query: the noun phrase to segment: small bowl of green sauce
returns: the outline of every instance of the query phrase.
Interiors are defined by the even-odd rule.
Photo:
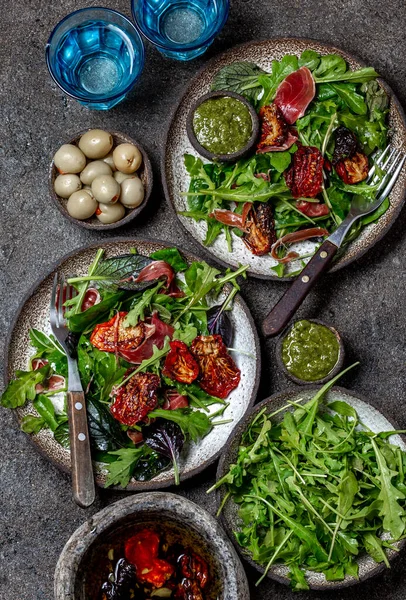
[[[192,107],[187,118],[187,132],[190,142],[198,153],[209,160],[214,161],[229,162],[238,160],[248,154],[257,141],[259,130],[259,121],[257,113],[251,104],[242,96],[233,92],[219,91],[213,91],[199,98]]]
[[[342,368],[344,360],[344,345],[341,337],[335,328],[315,319],[295,321],[284,335],[279,338],[277,346],[277,360],[285,375],[297,384],[321,384],[326,382],[336,375]]]

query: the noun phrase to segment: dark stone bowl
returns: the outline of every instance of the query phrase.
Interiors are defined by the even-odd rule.
[[[126,212],[125,216],[117,222],[110,224],[104,224],[99,221],[95,215],[85,220],[79,220],[69,215],[66,207],[68,200],[57,195],[54,189],[54,182],[59,173],[56,168],[52,159],[49,170],[49,190],[55,205],[62,214],[74,224],[85,229],[100,231],[114,230],[134,220],[146,206],[152,190],[153,181],[153,177],[151,164],[147,154],[143,148],[137,141],[122,133],[109,131],[113,138],[113,148],[122,143],[128,143],[132,144],[138,148],[142,155],[143,160],[142,164],[136,173],[140,178],[144,186],[144,197],[143,201],[138,207],[131,209],[125,208]],[[89,128],[78,133],[72,138],[64,143],[77,145],[81,136],[92,128]]]
[[[323,384],[335,377],[342,369],[345,357],[345,350],[343,340],[341,335],[335,328],[320,320],[316,319],[298,319],[301,320],[306,320],[327,327],[335,336],[339,344],[339,353],[337,361],[332,370],[323,378],[312,381],[307,381],[299,378],[292,374],[286,367],[282,358],[282,347],[283,341],[297,321],[295,321],[278,337],[276,348],[276,359],[279,369],[283,372],[285,376],[298,385],[310,385]]]
[[[195,150],[202,156],[210,161],[233,162],[248,155],[257,141],[259,130],[259,118],[253,106],[242,96],[236,93],[229,91],[222,91],[220,90],[207,93],[199,98],[192,106],[188,114],[187,119],[186,128],[188,137]],[[200,144],[195,134],[193,126],[193,121],[194,113],[201,104],[207,100],[219,97],[231,97],[236,99],[246,106],[250,113],[252,121],[252,131],[250,139],[244,147],[234,153],[226,154],[216,154],[209,151]]]
[[[114,537],[121,538],[128,534],[129,528],[144,528],[149,526],[158,532],[165,530],[187,547],[191,547],[206,560],[213,578],[218,600],[250,600],[247,578],[241,563],[231,543],[215,518],[199,506],[184,498],[170,493],[155,492],[140,494],[128,497],[111,505],[97,513],[76,530],[65,546],[58,561],[55,572],[54,587],[55,600],[89,600],[86,591],[86,578],[93,575],[95,570],[90,568],[97,556],[100,560],[103,547],[105,552]]]

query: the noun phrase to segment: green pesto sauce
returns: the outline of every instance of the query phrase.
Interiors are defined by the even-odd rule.
[[[294,324],[282,343],[282,359],[288,371],[296,377],[305,381],[315,381],[326,377],[331,371],[338,361],[340,348],[339,343],[335,335],[328,327],[305,320],[300,320]]]
[[[252,133],[252,121],[250,113],[247,107],[240,101],[231,97],[220,97],[206,100],[196,109],[193,119],[193,128],[197,139],[201,145],[210,152],[217,154],[231,154],[240,150],[248,143]]]

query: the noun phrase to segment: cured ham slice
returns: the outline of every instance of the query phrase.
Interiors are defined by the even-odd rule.
[[[184,293],[177,286],[175,280],[175,274],[171,266],[163,260],[155,261],[142,269],[136,280],[136,282],[151,281],[161,279],[166,279],[165,289],[164,294],[174,297],[183,297]]]
[[[316,88],[314,79],[310,71],[306,66],[301,68],[287,76],[279,86],[277,90],[274,102],[281,111],[287,123],[291,125],[297,121],[297,119],[303,116],[308,106],[313,99],[315,95]]]
[[[128,350],[119,349],[119,353],[127,362],[134,364],[140,364],[142,361],[151,357],[153,353],[153,348],[155,345],[158,349],[162,349],[166,337],[172,338],[174,331],[173,327],[165,323],[158,318],[157,313],[153,313],[152,317],[146,319],[145,322],[150,326],[148,330],[148,336],[144,340],[137,348]]]
[[[277,240],[272,246],[271,257],[281,264],[285,264],[299,257],[298,253],[294,251],[290,251],[283,257],[279,257],[277,253],[278,247],[285,246],[288,244],[292,244],[296,242],[304,241],[316,237],[325,237],[329,235],[329,233],[326,229],[318,227],[309,228],[310,229],[301,230],[291,233],[289,233]]]

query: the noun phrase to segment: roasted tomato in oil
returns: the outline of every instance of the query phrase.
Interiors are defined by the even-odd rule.
[[[125,553],[126,559],[136,567],[136,573],[138,581],[142,583],[149,583],[157,588],[161,588],[165,583],[174,573],[175,567],[163,559],[158,558],[160,539],[156,533],[148,529],[146,529],[139,532],[127,540],[125,547]]]
[[[184,578],[177,588],[175,594],[175,600],[204,600],[203,593],[197,581]]]
[[[205,560],[195,553],[190,551],[178,557],[178,565],[183,576],[189,579],[197,580],[201,588],[204,589],[208,581],[209,575],[208,566]]]
[[[156,407],[157,403],[157,391],[160,386],[160,378],[156,374],[140,372],[131,377],[127,383],[119,387],[113,402],[110,408],[111,413],[120,423],[130,426],[144,420],[148,413]],[[127,371],[126,376],[132,372]]]
[[[309,146],[300,146],[293,156],[292,165],[289,170],[285,172],[285,177],[286,183],[290,189],[294,198],[302,197],[307,198],[315,197],[321,192],[323,183],[323,156],[318,148]]]
[[[179,340],[170,341],[170,350],[166,357],[163,371],[163,375],[182,383],[190,384],[198,377],[199,371],[199,367],[195,359],[189,350],[188,346],[183,342]]]
[[[350,158],[343,159],[335,164],[336,171],[340,178],[347,184],[355,184],[367,179],[369,167],[368,157],[364,154],[360,152],[357,152]]]
[[[144,339],[145,335],[145,326],[143,322],[138,323],[136,326],[124,327],[123,322],[127,314],[126,312],[119,312],[107,322],[96,325],[91,335],[90,340],[91,344],[102,351],[110,352],[134,350],[140,346]]]
[[[252,253],[259,256],[263,255],[269,252],[276,239],[276,235],[274,227],[273,214],[272,207],[268,204],[260,203],[256,205],[253,205],[249,214],[249,221],[247,222],[248,230],[243,236],[243,242]]]
[[[231,391],[237,387],[240,381],[241,373],[231,357],[228,353],[220,335],[197,336],[191,346],[191,351],[195,358],[199,366],[200,373],[199,384],[201,388],[209,394],[222,399],[226,398]]]

